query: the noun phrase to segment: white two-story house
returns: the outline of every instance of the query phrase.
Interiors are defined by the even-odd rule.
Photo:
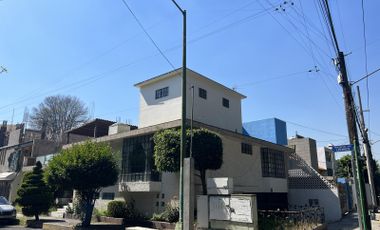
[[[235,193],[257,194],[259,209],[284,209],[288,207],[287,198],[287,176],[288,154],[294,150],[289,148],[242,134],[242,124],[241,101],[245,96],[207,77],[188,69],[187,74],[187,122],[189,123],[193,106],[194,120],[194,128],[203,127],[219,135],[223,143],[223,166],[217,171],[208,170],[207,177],[233,177]],[[133,202],[136,209],[146,216],[162,211],[167,203],[178,198],[179,177],[178,173],[159,173],[155,168],[153,158],[154,144],[152,140],[154,133],[162,129],[181,127],[181,89],[182,73],[180,68],[136,84],[140,91],[139,125],[137,129],[130,129],[126,124],[114,124],[110,126],[108,134],[94,139],[98,142],[109,142],[113,148],[121,154],[121,169],[120,183],[116,186],[105,188],[100,195],[99,205],[109,198],[124,198],[128,202]],[[196,190],[200,195],[201,191],[200,181],[196,180]],[[107,194],[103,200],[103,193]],[[69,143],[65,148],[71,147]]]

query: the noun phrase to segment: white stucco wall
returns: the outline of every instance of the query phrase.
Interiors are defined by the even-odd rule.
[[[245,154],[241,153],[241,146],[242,140],[237,138],[226,136],[221,136],[223,143],[223,164],[221,169],[215,171],[209,170],[208,173],[208,177],[229,177],[233,178],[234,184],[234,193],[251,193],[272,192],[285,193],[288,191],[287,178],[262,177],[261,156],[261,147],[267,147],[253,142],[243,141],[252,145],[252,155]],[[287,156],[285,153],[285,176],[287,173]]]
[[[318,148],[317,152],[318,156],[318,169],[325,170],[327,170],[326,157],[325,148],[323,147],[319,148]]]
[[[194,86],[194,120],[210,125],[240,133],[242,132],[241,102],[243,96],[223,86],[192,71],[187,71],[187,118],[191,119],[191,111],[192,99],[191,86]],[[181,118],[181,74],[180,72],[170,77],[164,78],[154,82],[140,86],[140,99],[139,122],[139,128],[141,128],[176,120]],[[155,91],[165,87],[169,87],[169,96],[155,100]],[[207,90],[207,99],[200,98],[198,92],[200,88]],[[222,106],[222,98],[229,99],[229,108]]]
[[[341,212],[340,202],[338,192],[336,188],[334,189],[289,189],[288,196],[288,200],[289,204],[294,205],[309,205],[309,199],[318,199],[319,203],[319,206],[324,208],[325,219],[328,223],[340,220],[342,215]]]

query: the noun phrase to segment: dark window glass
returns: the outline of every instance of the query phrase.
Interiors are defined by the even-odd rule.
[[[223,106],[227,108],[229,108],[229,100],[225,98],[223,98],[222,101]]]
[[[202,99],[207,99],[207,91],[205,89],[199,88],[199,97],[204,98]]]
[[[113,200],[115,195],[114,193],[109,193],[106,192],[102,193],[102,199],[105,200]]]
[[[263,177],[268,177],[285,178],[285,169],[284,154],[283,152],[267,148],[261,148],[262,173]]]
[[[242,153],[252,155],[252,145],[250,144],[245,143],[241,143],[241,151]]]
[[[168,96],[169,92],[169,87],[165,87],[160,89],[159,89],[155,91],[155,99],[163,98],[164,97]]]
[[[161,202],[161,206],[164,207],[165,206],[165,202]]]

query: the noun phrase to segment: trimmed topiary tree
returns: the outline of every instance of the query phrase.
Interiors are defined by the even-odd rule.
[[[42,164],[38,161],[32,171],[25,174],[23,181],[21,186],[17,192],[18,197],[17,197],[16,201],[22,208],[22,213],[26,216],[34,216],[35,220],[39,220],[39,215],[42,213],[47,212],[53,203],[53,194],[45,182],[43,176]]]
[[[81,201],[81,207],[83,208],[84,216],[82,220],[82,226],[89,226],[96,198],[96,194],[100,192],[101,188],[113,185],[117,182],[118,179],[119,169],[115,154],[113,154],[110,146],[104,143],[100,143],[89,141],[82,144],[77,144],[67,149],[63,150],[50,161],[46,170],[46,174],[47,182],[57,190],[62,189],[74,189],[76,190]]]
[[[205,129],[197,129],[193,131],[193,150],[192,155],[194,159],[194,168],[199,171],[202,184],[203,195],[207,195],[206,176],[206,170],[216,170],[220,168],[223,162],[223,147],[221,138],[216,134]],[[154,147],[154,159],[156,167],[160,171],[171,172],[175,172],[179,171],[180,139],[180,130],[168,129],[157,132],[153,137],[155,146]],[[186,155],[189,156],[190,136],[190,131],[187,132],[186,151]]]

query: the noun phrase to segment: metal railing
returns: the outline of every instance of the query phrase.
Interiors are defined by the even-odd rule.
[[[138,182],[157,181],[161,181],[161,174],[158,172],[145,172],[141,173],[132,173],[122,174],[120,180],[122,182]]]

